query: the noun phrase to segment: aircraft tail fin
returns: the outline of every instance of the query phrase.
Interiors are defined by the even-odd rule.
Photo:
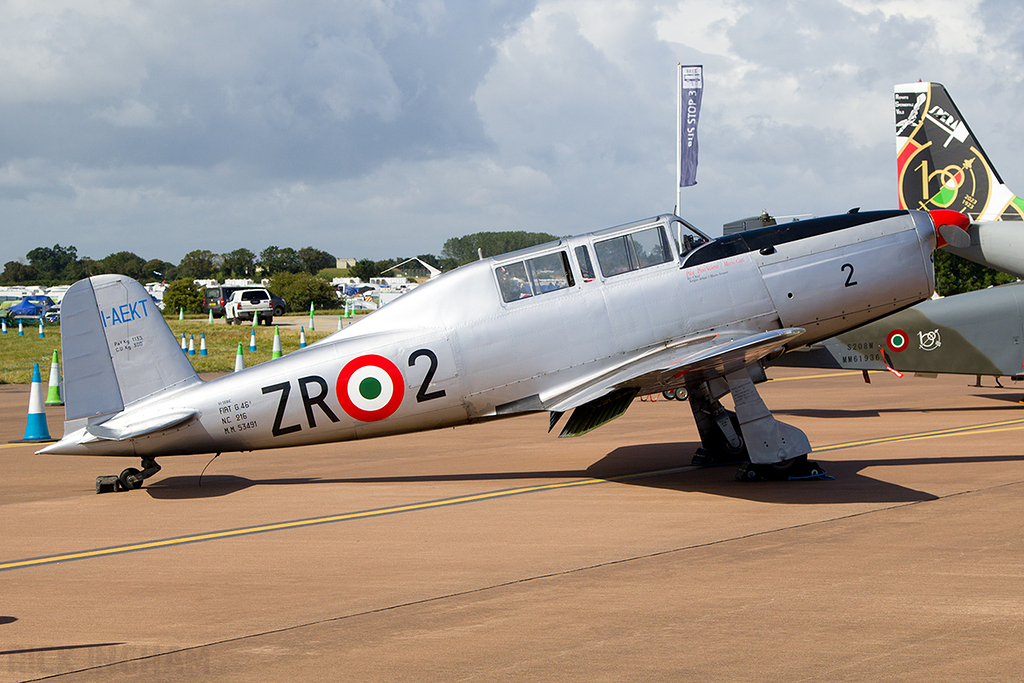
[[[201,381],[173,335],[151,296],[137,281],[123,275],[99,275],[75,283],[64,296],[61,307],[62,346],[65,381],[64,388],[65,420],[72,420],[116,413],[134,402],[167,389]]]
[[[938,83],[919,82],[895,86],[898,197],[901,208],[926,210],[951,209],[968,215],[974,221],[1024,221],[1024,201],[1007,188],[985,152],[943,86]]]

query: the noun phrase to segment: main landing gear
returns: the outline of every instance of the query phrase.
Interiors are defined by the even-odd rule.
[[[160,471],[161,467],[153,458],[143,458],[141,464],[142,470],[133,467],[127,468],[119,475],[106,475],[98,476],[96,480],[96,494],[117,491],[123,491],[141,488],[143,481]]]
[[[827,477],[827,473],[815,462],[808,460],[807,455],[812,450],[807,437],[800,429],[774,419],[758,393],[746,368],[725,376],[689,386],[689,401],[701,439],[701,446],[697,450],[690,464],[703,466],[741,464],[735,478],[742,481],[795,480]],[[735,403],[735,412],[725,408],[718,399],[731,392]]]

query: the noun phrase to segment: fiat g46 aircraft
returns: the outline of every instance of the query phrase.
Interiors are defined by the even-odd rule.
[[[967,227],[967,217],[953,211],[851,212],[712,239],[675,215],[659,216],[472,263],[431,280],[346,329],[287,356],[209,381],[201,381],[141,285],[124,275],[102,275],[76,282],[62,299],[66,421],[63,438],[39,453],[141,458],[142,469],[128,468],[117,478],[118,488],[134,489],[160,469],[155,460],[161,456],[252,450],[358,439],[461,425],[538,412],[550,414],[550,430],[568,413],[560,437],[581,435],[621,415],[637,395],[685,387],[701,440],[695,463],[744,462],[737,477],[751,479],[817,476],[823,471],[806,457],[812,449],[803,431],[775,419],[760,397],[748,368],[763,359],[837,334],[923,300],[933,292],[932,254],[939,229]],[[113,477],[99,478],[98,490],[111,489]],[[735,410],[727,410],[720,400],[731,392]]]

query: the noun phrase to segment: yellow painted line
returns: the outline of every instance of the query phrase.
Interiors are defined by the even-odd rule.
[[[862,371],[858,370],[846,371],[831,373],[790,377],[770,378],[767,380],[771,382],[785,381],[817,379],[853,375],[859,376],[862,375]]]
[[[314,518],[247,527],[111,547],[0,563],[0,571],[153,549],[295,528],[368,518],[456,505],[531,493],[660,476],[696,469],[693,465],[649,472],[625,475],[603,479],[584,479],[493,491],[457,497]]]
[[[1005,431],[1024,428],[1024,418],[1012,420],[951,428],[889,437],[884,437],[830,445],[815,448],[813,452],[820,452],[869,445],[954,436]]]
[[[612,482],[621,482],[680,473],[700,469],[696,466],[682,466],[666,469],[599,479],[591,478],[505,489],[449,498],[306,519],[217,531],[207,533],[69,553],[0,563],[0,571],[169,547],[187,544],[346,521],[371,518],[496,499],[532,493],[579,487]],[[871,445],[1024,429],[1024,418],[1012,420],[965,426],[822,446],[814,449],[813,453]]]
[[[29,446],[34,446],[38,447],[44,445],[51,442],[19,442],[17,443],[8,443],[0,444],[0,449],[7,448],[11,448]]]

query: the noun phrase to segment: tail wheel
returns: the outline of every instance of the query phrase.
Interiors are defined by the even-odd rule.
[[[136,468],[127,468],[118,476],[118,482],[123,490],[129,490],[141,488],[142,484],[142,478],[138,476],[142,473]]]

